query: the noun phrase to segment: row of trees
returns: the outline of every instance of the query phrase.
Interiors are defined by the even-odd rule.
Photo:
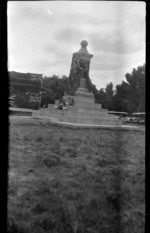
[[[129,114],[133,112],[141,112],[145,111],[145,64],[142,66],[138,66],[135,70],[135,67],[132,72],[125,75],[126,81],[122,81],[122,83],[118,85],[114,88],[112,81],[111,83],[107,84],[105,89],[103,89],[97,90],[96,86],[89,80],[89,88],[94,94],[96,103],[101,103],[103,108],[105,108],[114,111],[121,111],[128,112]],[[43,82],[43,91],[47,92],[42,97],[41,106],[45,105],[43,104],[54,103],[55,99],[60,99],[66,93],[68,93],[69,89],[69,78],[65,76],[59,77],[55,75],[51,76],[53,77],[44,77]]]

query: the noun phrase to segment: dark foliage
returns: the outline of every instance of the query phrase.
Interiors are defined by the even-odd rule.
[[[133,69],[132,73],[127,73],[125,76],[127,81],[122,81],[122,83],[118,85],[114,89],[112,81],[107,84],[105,89],[102,88],[98,91],[96,87],[88,76],[87,80],[87,86],[89,91],[93,93],[95,98],[95,102],[102,104],[102,107],[110,110],[128,112],[129,114],[136,111],[141,112],[145,111],[145,64],[142,66],[138,66],[137,69]],[[64,76],[60,77],[54,75],[51,77],[45,77],[43,80],[43,90],[47,93],[42,96],[41,106],[46,105],[46,106],[50,103],[54,103],[56,99],[61,99],[65,93],[72,95],[74,95],[77,88],[78,88],[79,84],[80,77],[77,77],[73,80],[68,77]]]

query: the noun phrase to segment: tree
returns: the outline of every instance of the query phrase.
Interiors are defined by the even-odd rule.
[[[69,78],[67,76],[63,75],[61,79],[61,81],[64,86],[64,92],[67,93],[68,93],[69,89],[70,89],[70,85]]]
[[[43,81],[43,85],[41,86],[43,86],[42,91],[44,91],[47,93],[43,95],[41,101],[41,105],[43,105],[41,106],[46,105],[50,103],[52,104],[54,103],[56,99],[61,99],[65,92],[66,88],[65,84],[67,81],[66,82],[67,77],[64,76],[61,78],[55,75],[51,76],[53,77],[44,77]]]
[[[128,112],[129,110],[129,103],[130,105],[128,97],[129,91],[129,87],[127,83],[123,81],[122,80],[122,84],[116,86],[116,89],[115,94],[113,98],[113,109],[111,109],[115,111],[119,111]]]
[[[132,73],[131,74],[129,73],[126,74],[126,79],[128,83],[129,87],[129,97],[132,104],[134,110],[139,112],[144,111],[145,111],[145,64],[142,66],[138,66],[137,69],[133,69]]]
[[[132,73],[128,73],[125,75],[126,79],[126,81],[122,81],[122,83],[116,86],[115,91],[113,89],[113,83],[111,82],[107,84],[105,90],[101,88],[98,92],[96,87],[92,82],[90,78],[88,77],[87,81],[87,85],[90,92],[93,92],[95,98],[95,102],[97,103],[101,103],[103,108],[110,110],[128,112],[128,113],[145,111],[145,64],[142,66],[138,66],[137,69],[133,69]],[[45,93],[42,97],[41,105],[42,104],[54,103],[56,99],[58,99],[62,98],[65,93],[70,94],[74,93],[75,91],[76,86],[75,85],[73,89],[71,89],[70,80],[69,78],[65,76],[59,77],[55,75],[51,76],[53,77],[44,77],[43,82],[43,91],[46,91],[46,95]]]
[[[132,72],[133,73],[128,73],[125,75],[126,79],[126,83],[124,80],[122,83],[122,84],[116,86],[116,92],[113,101],[113,110],[118,111],[125,111],[131,113],[136,112],[140,112],[145,111],[145,64],[142,66],[138,66],[136,70],[135,67]]]
[[[113,97],[114,93],[113,88],[113,84],[111,81],[110,83],[106,85],[106,87],[105,91],[106,95],[105,100],[106,98],[105,103],[105,107],[110,110],[112,110]]]
[[[105,89],[103,88],[100,89],[99,94],[99,99],[98,97],[99,101],[98,102],[102,104],[102,107],[107,109],[112,110],[113,106],[112,107],[113,101],[114,92],[113,90],[113,86],[112,82],[111,82],[107,84]]]
[[[102,87],[99,92],[99,97],[98,102],[103,105],[101,106],[104,108],[106,108],[106,93]]]

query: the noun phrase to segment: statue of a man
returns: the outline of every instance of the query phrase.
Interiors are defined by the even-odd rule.
[[[93,56],[93,55],[88,52],[87,47],[88,43],[86,40],[82,40],[80,44],[81,44],[81,47],[79,51],[74,53],[73,54],[71,66],[69,78],[70,82],[70,89],[72,89],[72,93],[75,93],[80,84],[80,79],[84,79],[86,81],[84,82],[88,87],[89,79],[89,73],[90,61]]]

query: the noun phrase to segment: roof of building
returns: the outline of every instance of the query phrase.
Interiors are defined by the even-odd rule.
[[[12,71],[10,72],[9,73],[9,77],[10,85],[11,85],[15,86],[14,85],[19,87],[20,86],[25,86],[36,87],[40,88],[42,84],[42,74],[25,73],[15,72],[17,71]]]
[[[30,73],[23,73],[14,71],[10,71],[9,74],[10,77],[13,78],[22,79],[31,80],[35,79],[33,80],[37,79],[37,80],[42,78],[42,74]]]

